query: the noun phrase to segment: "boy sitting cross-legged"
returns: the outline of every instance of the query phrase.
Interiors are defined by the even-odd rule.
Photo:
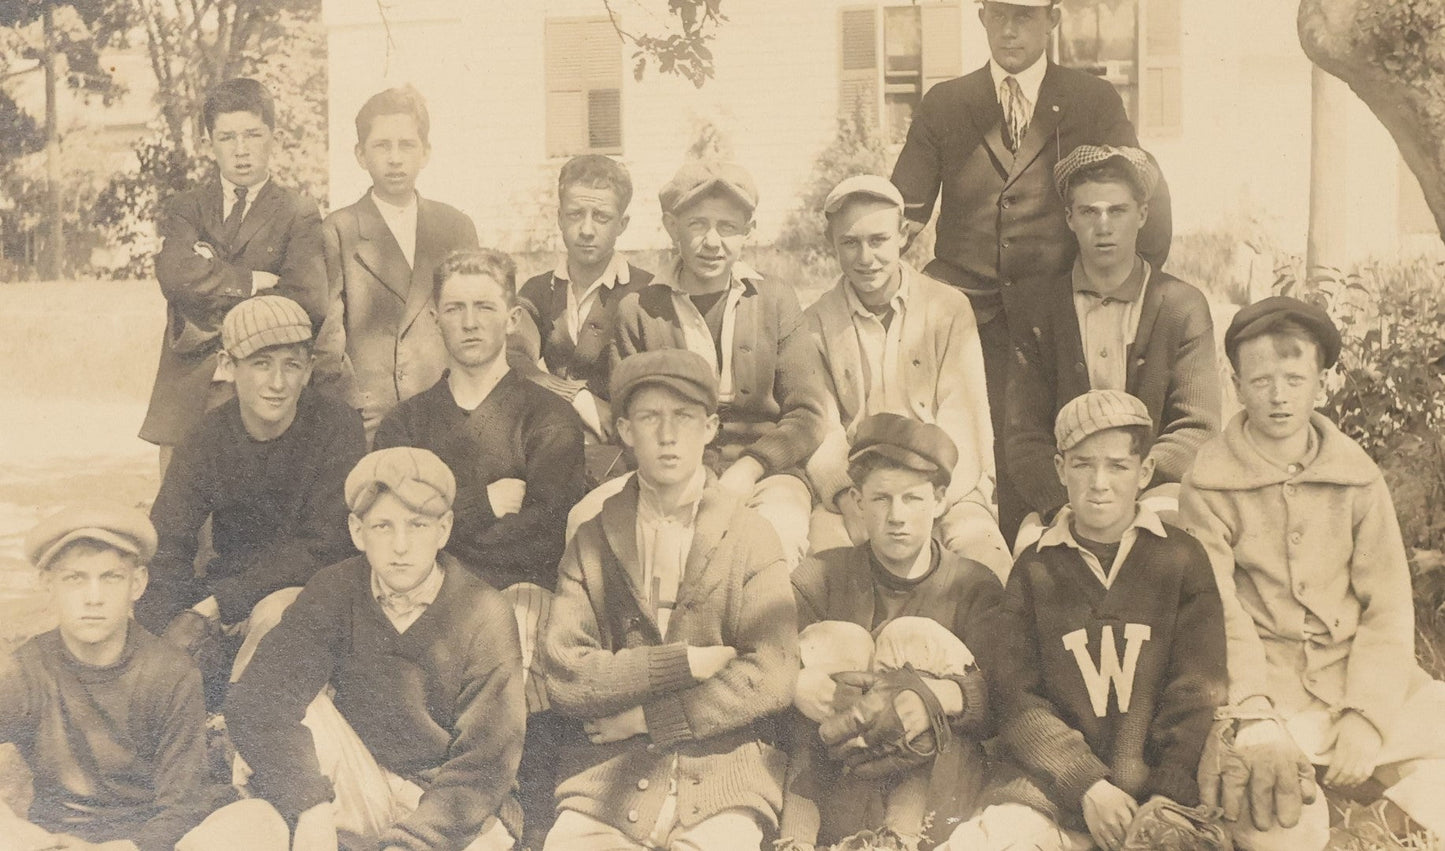
[[[520,829],[520,812],[512,793],[526,725],[521,652],[513,611],[501,595],[442,550],[451,531],[455,481],[450,470],[431,452],[398,446],[368,454],[345,480],[351,537],[363,554],[323,569],[311,579],[277,625],[263,640],[226,701],[228,728],[242,758],[255,770],[249,784],[296,824],[293,851],[336,851],[340,838],[345,846],[390,851],[499,851],[512,848]]]
[[[1142,801],[1161,798],[1187,806],[1197,804],[1196,768],[1225,686],[1225,639],[1221,606],[1205,552],[1195,539],[1163,523],[1136,499],[1153,472],[1147,444],[1153,425],[1144,403],[1120,391],[1103,389],[1078,396],[1061,408],[1055,428],[1057,471],[1070,499],[1041,537],[1022,554],[1010,575],[1001,614],[995,664],[986,673],[997,706],[1005,770],[985,797],[992,805],[954,832],[948,847],[954,851],[1018,848],[1060,849],[1120,848]]]
[[[1410,570],[1392,502],[1379,468],[1354,441],[1313,408],[1322,393],[1323,375],[1340,354],[1341,336],[1324,310],[1291,298],[1274,296],[1239,310],[1223,338],[1243,409],[1218,437],[1203,446],[1181,492],[1181,519],[1208,551],[1222,596],[1229,639],[1229,687],[1236,746],[1262,757],[1281,750],[1321,767],[1324,786],[1375,798],[1384,788],[1386,825],[1400,833],[1411,832],[1410,818],[1438,834],[1445,834],[1445,741],[1439,722],[1445,714],[1445,688],[1416,664]],[[1328,808],[1320,795],[1299,815],[1299,798],[1311,786],[1308,768],[1302,794],[1288,759],[1281,770],[1251,758],[1251,782],[1275,780],[1274,795],[1251,789],[1249,815],[1239,813],[1225,776],[1225,817],[1236,816],[1234,836],[1240,848],[1319,851],[1329,839]],[[1199,777],[1206,799],[1219,788],[1220,774],[1207,760]],[[1290,807],[1280,806],[1278,825],[1261,805],[1288,796]]]
[[[717,377],[705,359],[687,350],[665,349],[629,356],[612,373],[611,395],[618,434],[636,455],[638,473],[603,503],[599,514],[579,527],[560,564],[556,596],[541,651],[552,707],[574,720],[559,761],[558,817],[545,843],[549,851],[577,849],[687,849],[691,851],[758,849],[780,810],[786,755],[771,743],[772,716],[790,704],[797,667],[796,613],[784,553],[771,525],[718,483],[703,463],[703,449],[717,432]]]
[[[133,622],[130,609],[147,584],[147,564],[156,550],[156,533],[144,513],[129,507],[100,503],[67,508],[43,520],[28,536],[25,547],[59,620],[58,628],[28,640],[0,668],[0,742],[15,743],[34,776],[34,799],[26,820],[19,819],[0,804],[0,847],[22,851],[61,849],[76,851],[287,851],[290,832],[278,813],[263,801],[235,801],[233,792],[208,782],[205,717],[199,673],[186,655]]]

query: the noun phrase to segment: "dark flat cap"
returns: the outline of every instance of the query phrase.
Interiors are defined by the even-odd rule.
[[[849,460],[853,461],[869,454],[878,454],[915,471],[931,474],[942,470],[949,481],[958,461],[958,450],[952,439],[939,426],[892,413],[881,413],[868,416],[859,423],[852,444]]]
[[[610,400],[614,418],[625,417],[630,397],[638,388],[653,384],[665,386],[689,401],[702,405],[710,414],[716,412],[718,404],[718,379],[710,363],[700,355],[684,349],[657,349],[631,355],[621,361],[613,371],[610,380]]]
[[[393,447],[372,452],[362,458],[348,475],[344,484],[344,496],[350,512],[358,516],[363,516],[382,493],[390,492],[394,494],[413,511],[438,517],[451,509],[456,491],[455,475],[442,460],[428,450],[409,447]]]
[[[672,178],[659,192],[659,201],[664,212],[674,212],[713,189],[721,189],[745,205],[750,214],[758,204],[758,193],[755,182],[747,170],[735,163],[712,161],[694,161],[683,165]]]
[[[1267,333],[1283,322],[1291,320],[1306,329],[1314,338],[1320,348],[1326,369],[1335,364],[1341,351],[1342,341],[1340,332],[1328,315],[1322,308],[1289,296],[1273,296],[1243,307],[1236,313],[1224,335],[1224,347],[1231,364],[1237,360],[1237,352],[1241,343]]]
[[[154,557],[157,546],[157,534],[148,516],[138,509],[120,504],[97,502],[70,506],[46,517],[25,537],[25,551],[28,558],[38,569],[45,570],[53,559],[68,545],[79,540],[93,541],[135,557],[144,565]]]

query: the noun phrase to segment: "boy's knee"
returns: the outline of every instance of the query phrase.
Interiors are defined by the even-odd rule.
[[[1021,804],[1000,804],[987,807],[977,815],[954,830],[947,842],[939,846],[940,851],[1016,851],[1023,848],[1032,851],[1073,851],[1081,846],[1077,839],[1047,816],[1032,808]]]
[[[215,811],[176,844],[176,851],[262,851],[286,851],[290,843],[290,829],[283,817],[272,805],[261,799],[248,799],[234,802]]]
[[[1238,851],[1322,851],[1328,843],[1330,837],[1329,814],[1325,796],[1320,794],[1314,803],[1306,805],[1299,821],[1293,828],[1287,828],[1277,825],[1267,831],[1261,831],[1254,827],[1247,814],[1242,816],[1230,833]]]
[[[809,535],[812,506],[812,495],[808,487],[801,479],[791,475],[776,475],[766,477],[758,483],[748,505],[768,520],[777,533],[790,568],[796,567],[809,548]]]
[[[931,618],[912,616],[898,617],[885,625],[877,637],[873,667],[883,669],[896,669],[908,664],[922,673],[934,676],[962,676],[974,663],[973,654],[961,640],[947,628]]]
[[[253,608],[248,618],[248,633],[257,632],[263,635],[279,623],[284,613],[300,594],[302,588],[298,586],[285,588],[272,593],[261,599]]]

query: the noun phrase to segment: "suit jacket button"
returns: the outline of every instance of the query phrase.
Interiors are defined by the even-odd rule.
[[[628,811],[626,815],[628,820],[635,823],[639,820],[639,814],[636,808]]]
[[[637,789],[641,791],[645,791],[649,788],[650,782],[648,778],[642,778],[637,781]]]

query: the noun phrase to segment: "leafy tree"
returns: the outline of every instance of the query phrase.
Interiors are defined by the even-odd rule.
[[[720,11],[722,0],[667,0],[669,17],[664,24],[665,30],[677,29],[662,34],[633,32],[623,28],[620,18],[621,0],[601,0],[619,37],[635,46],[633,71],[636,79],[642,79],[650,63],[655,64],[660,73],[680,75],[700,88],[714,75],[714,59],[708,44],[714,37],[717,28],[728,20]],[[641,6],[641,0],[632,0],[633,5]]]

